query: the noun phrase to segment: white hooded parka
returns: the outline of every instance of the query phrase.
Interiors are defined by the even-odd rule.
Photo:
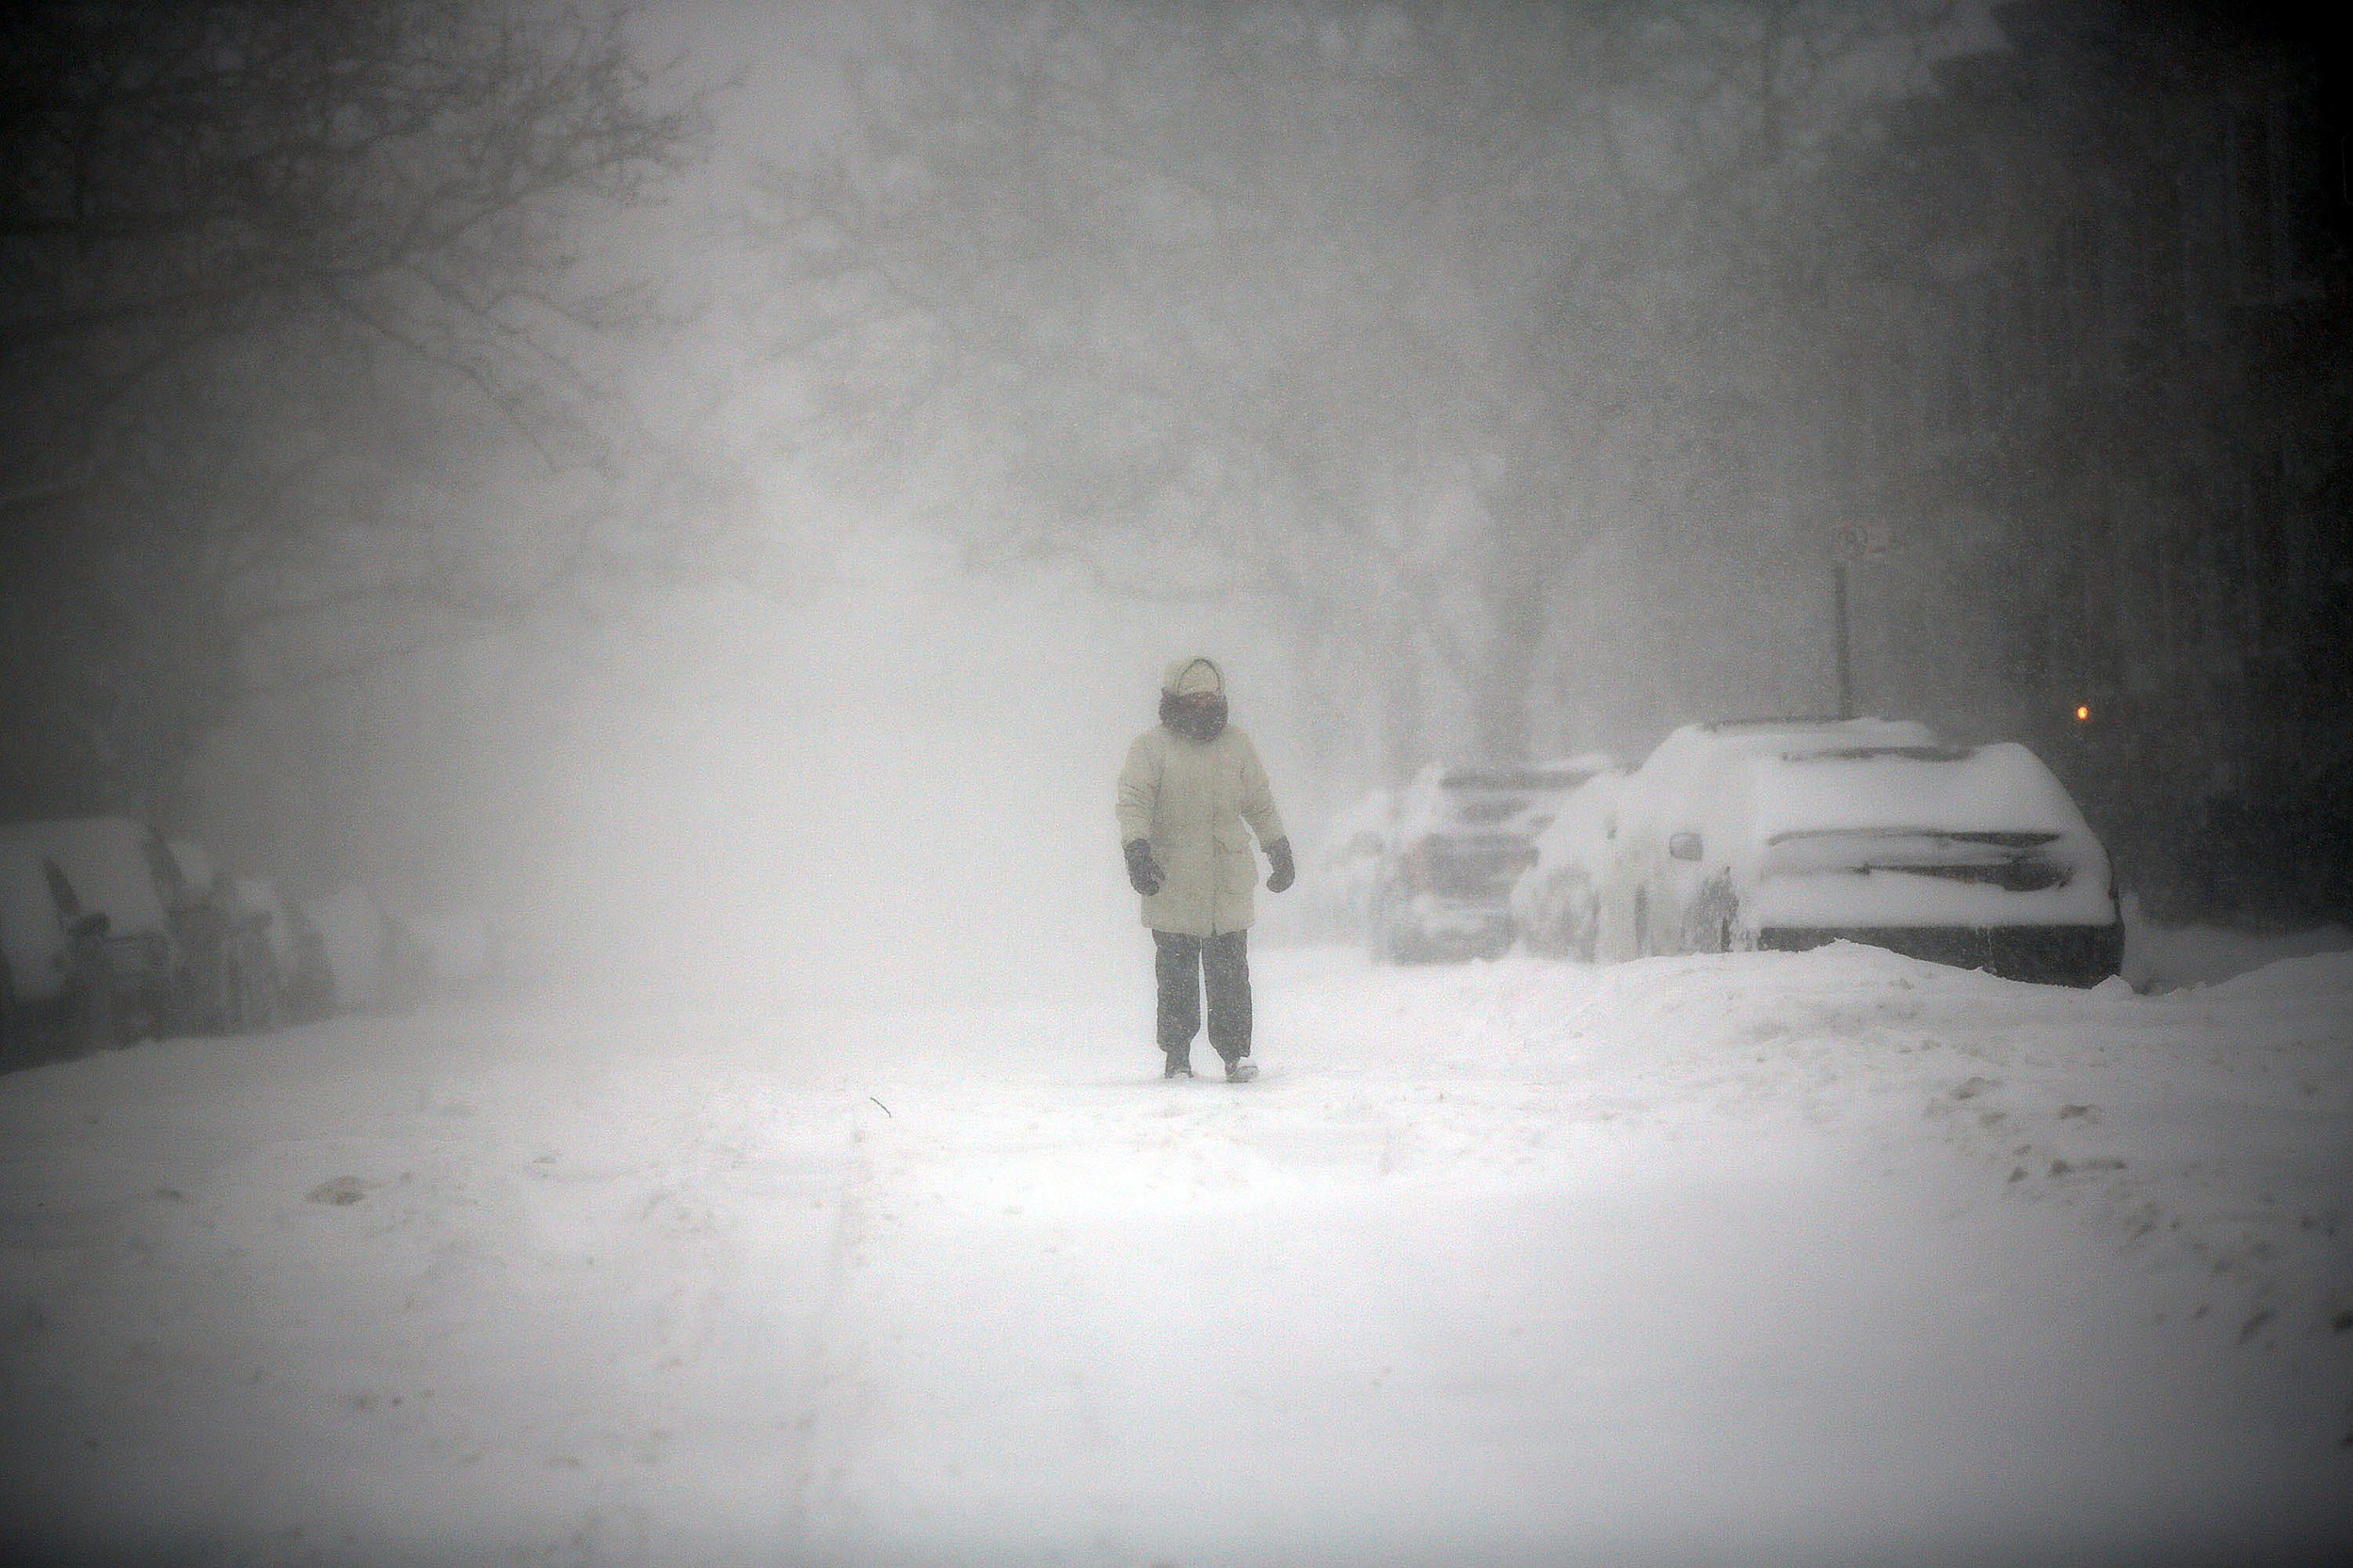
[[[1263,766],[1247,734],[1228,724],[1208,742],[1193,740],[1160,725],[1135,738],[1119,776],[1116,812],[1122,843],[1144,838],[1163,873],[1160,891],[1142,898],[1141,923],[1156,930],[1198,936],[1245,930],[1253,923],[1258,868],[1250,847],[1253,833],[1261,848],[1286,836]],[[1209,660],[1196,658],[1173,664],[1164,690],[1176,693],[1199,682],[1204,666],[1222,695],[1222,677]]]

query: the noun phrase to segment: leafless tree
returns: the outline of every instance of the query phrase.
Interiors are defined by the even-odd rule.
[[[1770,1],[1665,6],[1594,2],[1572,7],[1265,5],[1210,10],[966,6],[923,10],[853,68],[854,124],[827,161],[772,173],[760,234],[777,276],[768,305],[776,349],[805,389],[791,438],[938,510],[977,556],[1061,554],[1123,592],[1273,595],[1351,669],[1385,671],[1391,773],[1430,743],[1411,717],[1432,686],[1458,691],[1476,720],[1466,743],[1496,756],[1525,753],[1540,648],[1584,550],[1641,514],[1708,504],[1728,517],[1768,440],[1778,212],[1843,112],[1880,85],[1854,74],[1877,52],[1881,79],[1901,78],[1901,49],[1933,24],[1930,8]]]
[[[15,708],[5,787],[18,808],[158,804],[192,745],[249,684],[356,667],[438,628],[507,615],[584,577],[615,547],[614,486],[643,454],[621,455],[603,344],[650,318],[643,290],[580,254],[588,221],[647,201],[693,152],[697,108],[638,62],[625,12],[472,0],[339,0],[283,8],[222,0],[96,0],[24,9],[0,27],[0,509],[8,571],[0,637]],[[529,530],[503,525],[471,502],[520,451],[558,497]]]

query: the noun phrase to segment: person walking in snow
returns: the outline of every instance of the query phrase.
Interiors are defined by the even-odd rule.
[[[1118,781],[1116,814],[1130,883],[1142,899],[1142,923],[1152,929],[1156,945],[1157,1039],[1164,1057],[1164,1077],[1191,1077],[1191,1045],[1201,1025],[1201,996],[1206,984],[1209,1037],[1234,1082],[1253,1079],[1251,991],[1246,950],[1257,876],[1251,834],[1270,859],[1269,891],[1281,893],[1296,877],[1292,855],[1261,763],[1247,735],[1229,724],[1225,687],[1219,664],[1205,656],[1172,663],[1160,685],[1160,724],[1132,742]]]

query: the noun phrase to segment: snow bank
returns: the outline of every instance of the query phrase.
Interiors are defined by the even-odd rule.
[[[2334,999],[2345,1007],[2341,1017],[2353,1023],[2353,952],[2333,951],[2275,960],[2213,986],[2214,999],[2276,1001],[2302,1008],[2320,999]]]
[[[2159,991],[2220,982],[2292,956],[2353,950],[2353,931],[2334,925],[2296,933],[2258,935],[2202,925],[2166,927],[2148,921],[2132,893],[2123,896],[2126,940],[2121,973],[2137,991]]]

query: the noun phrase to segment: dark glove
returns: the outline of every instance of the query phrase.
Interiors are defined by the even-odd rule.
[[[1265,886],[1271,892],[1281,893],[1292,886],[1295,879],[1295,869],[1291,848],[1287,837],[1276,840],[1265,847],[1272,865],[1272,872]]]
[[[1148,841],[1142,838],[1126,842],[1124,849],[1129,881],[1135,891],[1144,896],[1155,895],[1162,886],[1163,874],[1152,854]]]

